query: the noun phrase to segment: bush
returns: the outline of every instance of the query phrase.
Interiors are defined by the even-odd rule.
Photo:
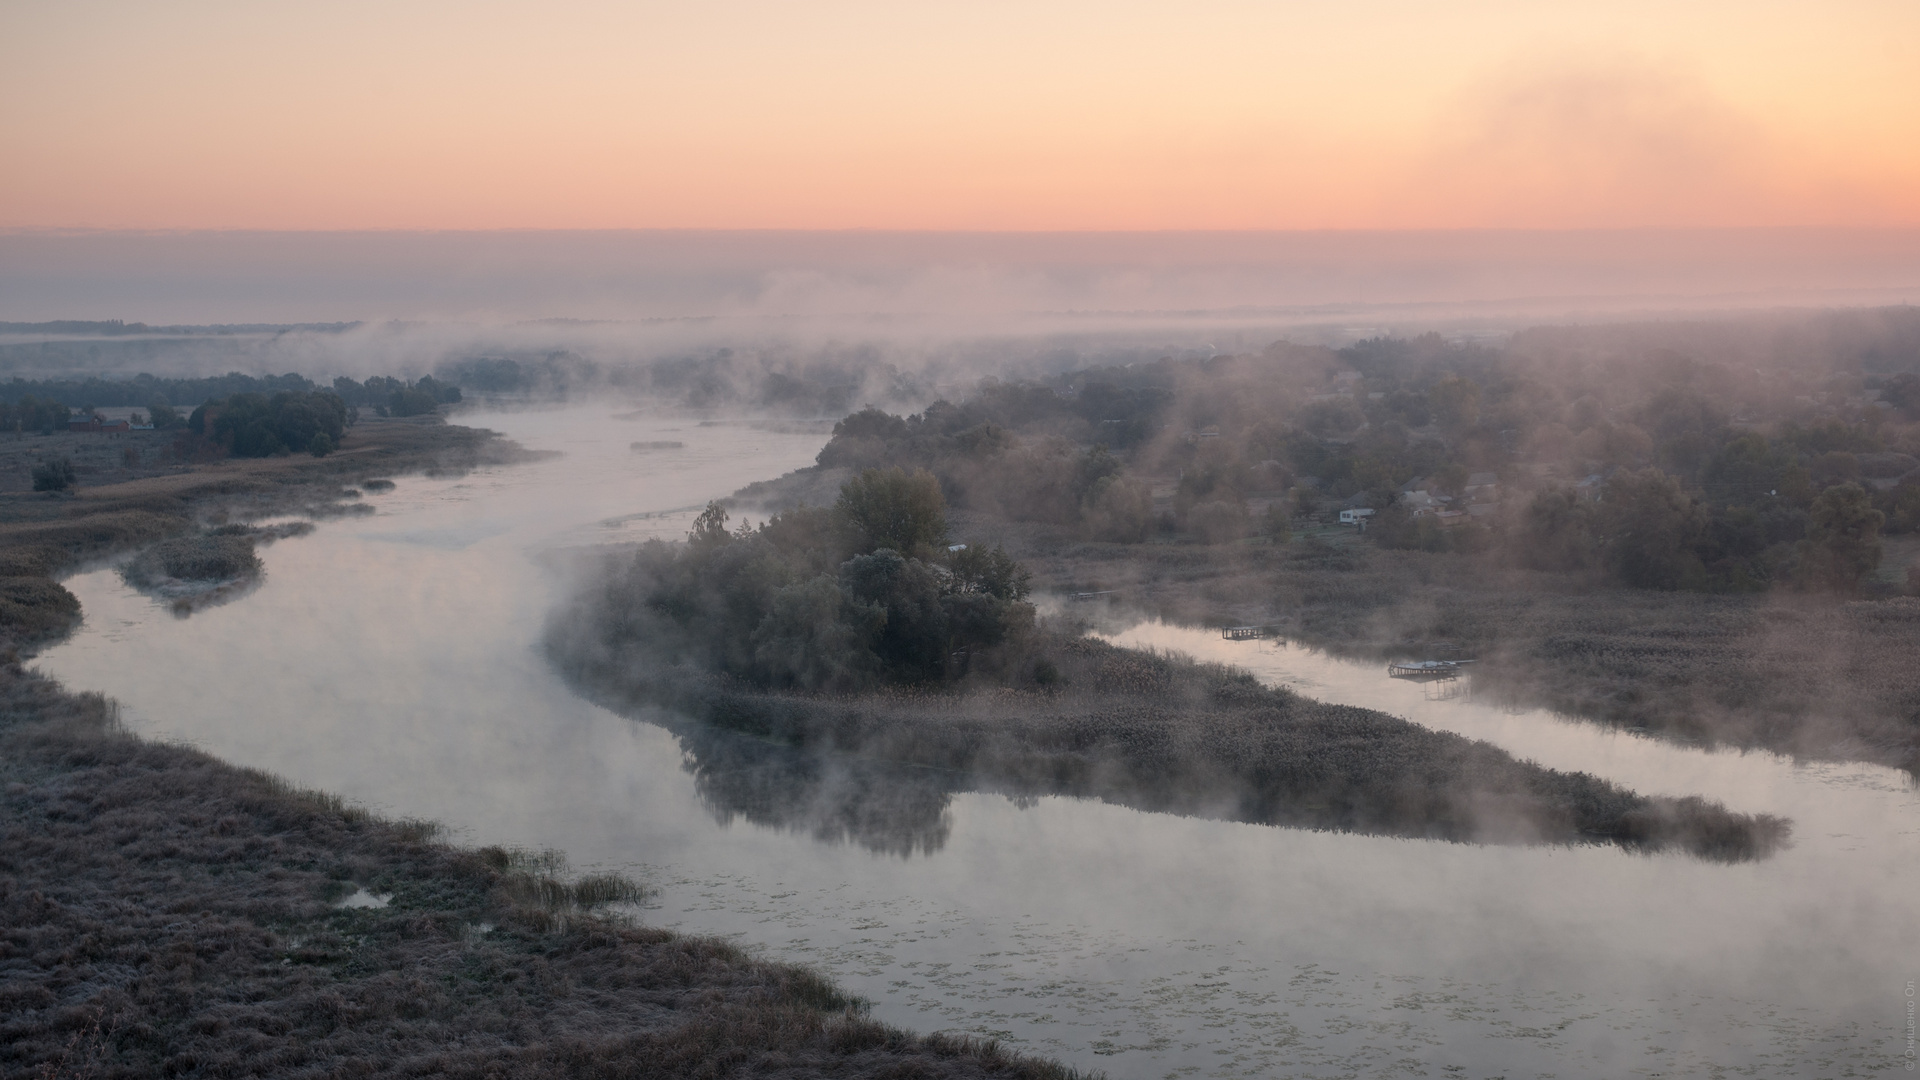
[[[32,469],[33,490],[47,492],[68,490],[77,482],[77,476],[70,460],[62,458],[41,463]]]
[[[153,545],[129,562],[121,573],[129,583],[140,588],[152,588],[166,583],[169,579],[187,582],[216,582],[246,579],[258,574],[262,564],[255,552],[253,540],[246,536],[213,533],[202,536],[172,539]]]

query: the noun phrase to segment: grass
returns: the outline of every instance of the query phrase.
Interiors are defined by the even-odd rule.
[[[639,886],[612,875],[567,876],[559,860],[494,849],[466,850],[444,845],[421,823],[392,822],[183,747],[151,744],[119,731],[109,701],[70,693],[12,667],[0,672],[0,982],[0,1074],[110,1078],[179,1075],[704,1077],[771,1074],[843,1077],[1072,1077],[1070,1070],[970,1040],[917,1037],[869,1020],[856,1001],[813,972],[756,959],[729,944],[636,926],[604,909],[640,898]],[[359,887],[392,897],[383,909],[344,909],[336,900]]]
[[[957,516],[955,532],[1002,544],[1035,572],[1035,590],[1065,593],[1113,589],[1116,605],[1194,625],[1275,625],[1287,637],[1361,659],[1417,657],[1441,640],[1478,659],[1475,688],[1506,702],[1632,728],[1691,744],[1761,748],[1810,758],[1870,761],[1920,771],[1920,608],[1919,597],[1858,600],[1788,593],[1717,595],[1602,587],[1581,577],[1498,566],[1471,556],[1376,549],[1350,530],[1282,545],[1120,545],[1076,541],[1043,527]]]

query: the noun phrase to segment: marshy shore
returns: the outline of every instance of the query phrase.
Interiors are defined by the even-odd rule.
[[[1118,544],[1084,541],[1055,528],[961,513],[952,516],[956,536],[1002,545],[1033,572],[1035,590],[1055,594],[1103,592],[1112,609],[1204,626],[1265,625],[1296,641],[1360,660],[1422,658],[1439,642],[1455,655],[1475,657],[1474,692],[1504,702],[1633,729],[1681,743],[1763,749],[1815,760],[1860,760],[1920,773],[1920,769],[1920,598],[1863,599],[1790,593],[1716,594],[1607,587],[1577,575],[1495,566],[1462,554],[1379,549],[1352,529],[1325,529],[1278,545],[1258,540],[1218,545],[1179,543]]]

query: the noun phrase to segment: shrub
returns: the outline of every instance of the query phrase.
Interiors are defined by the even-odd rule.
[[[203,536],[171,539],[155,544],[130,561],[122,571],[123,577],[136,587],[149,588],[162,584],[169,579],[192,582],[217,582],[248,578],[258,573],[261,565],[250,536],[211,533]]]
[[[43,462],[32,469],[33,490],[38,491],[64,491],[73,486],[77,479],[74,468],[69,459],[64,458]]]

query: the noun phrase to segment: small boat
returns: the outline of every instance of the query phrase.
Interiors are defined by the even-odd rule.
[[[1473,663],[1471,659],[1461,660],[1398,661],[1390,663],[1386,669],[1389,677],[1422,680],[1432,680],[1457,678],[1462,668]]]

